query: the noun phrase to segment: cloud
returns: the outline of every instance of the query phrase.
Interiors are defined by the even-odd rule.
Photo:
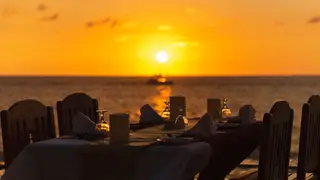
[[[284,26],[285,24],[285,22],[276,20],[274,22],[275,25],[280,26]]]
[[[108,17],[106,18],[94,21],[88,21],[86,24],[87,27],[90,28],[96,26],[100,26],[105,24],[109,22],[110,21],[112,20]]]
[[[118,21],[118,20],[113,19],[109,17],[106,18],[97,20],[92,20],[87,22],[86,25],[87,28],[92,28],[98,26],[108,25],[112,28],[117,26],[121,24]]]
[[[110,25],[110,27],[114,27],[120,24],[119,23],[117,20],[113,20]]]
[[[173,45],[173,47],[178,48],[185,48],[187,46],[187,42],[175,42]]]
[[[41,20],[44,21],[54,21],[58,19],[59,18],[59,14],[57,13],[54,14],[50,16],[43,17]]]
[[[14,15],[17,14],[17,11],[14,7],[10,6],[4,6],[1,10],[1,16],[4,17],[9,17]]]
[[[160,25],[156,28],[160,31],[168,31],[172,29],[172,27],[168,25]]]
[[[194,47],[198,46],[201,44],[197,41],[177,41],[172,44],[172,48],[181,48]]]
[[[320,16],[315,16],[311,18],[307,21],[307,22],[311,24],[315,24],[320,23]]]
[[[46,5],[41,3],[42,4],[38,4],[37,9],[39,11],[46,11],[47,10],[47,6]]]

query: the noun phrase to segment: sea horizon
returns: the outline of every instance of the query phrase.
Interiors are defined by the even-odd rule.
[[[155,74],[151,75],[0,75],[0,78],[147,78],[155,76],[160,74]],[[288,77],[320,77],[320,73],[319,75],[311,75],[305,74],[307,75],[164,75],[165,77],[172,78],[254,78],[265,77],[269,78]]]

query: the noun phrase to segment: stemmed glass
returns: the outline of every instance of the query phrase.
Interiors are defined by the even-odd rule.
[[[97,129],[97,130],[105,132],[108,132],[109,130],[109,122],[108,124],[105,120],[105,113],[108,112],[107,110],[103,109],[97,109],[96,112],[98,113],[99,117],[99,122],[98,122],[96,127]]]
[[[170,102],[168,101],[163,102],[166,104],[165,108],[162,113],[161,116],[163,118],[167,120],[170,118]]]
[[[183,110],[181,107],[179,110],[180,114],[183,118],[184,119],[184,123],[186,126],[187,127],[189,123],[189,122],[186,116],[184,116],[183,111]]]
[[[183,110],[181,107],[179,110],[179,114],[175,120],[175,124],[176,124],[180,121],[178,120],[182,118],[183,120],[184,126],[186,130],[188,126],[188,119],[184,116],[183,111]]]
[[[228,106],[227,103],[228,99],[226,98],[224,98],[223,101],[223,106],[221,111],[222,113],[222,120],[226,120],[227,117],[231,116],[231,110]]]
[[[34,134],[30,133],[28,135],[29,140],[29,144],[32,144],[33,142],[33,135]]]

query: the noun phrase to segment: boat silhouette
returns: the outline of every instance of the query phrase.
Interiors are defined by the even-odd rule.
[[[147,84],[152,85],[172,85],[173,83],[173,81],[168,80],[164,77],[161,75],[157,75],[153,77],[152,76],[149,80],[148,78]]]

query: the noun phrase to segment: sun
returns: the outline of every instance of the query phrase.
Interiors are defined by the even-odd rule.
[[[156,59],[158,63],[163,63],[167,62],[168,58],[168,56],[167,52],[163,51],[160,51],[156,53]]]

